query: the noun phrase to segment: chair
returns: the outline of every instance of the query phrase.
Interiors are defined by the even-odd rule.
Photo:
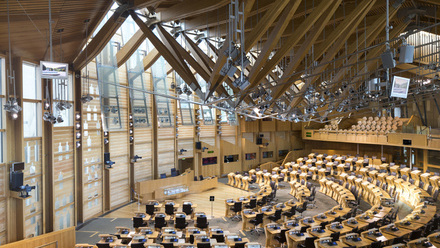
[[[208,221],[207,223],[207,217],[205,216],[200,216],[198,217],[197,218],[196,223],[196,227],[200,228],[201,229],[206,229],[208,227],[209,223]]]
[[[437,201],[439,194],[439,190],[435,190],[432,196],[432,197],[425,198],[426,201],[428,201],[428,203],[433,204],[435,204]]]
[[[290,218],[296,214],[296,206],[292,206],[294,207],[291,207],[289,211],[287,212],[282,213],[283,216],[288,216],[286,217]]]
[[[409,240],[413,240],[418,239],[421,237],[422,233],[423,230],[415,230],[417,231],[413,231],[410,235]]]
[[[133,217],[133,227],[136,228],[147,226],[148,224],[146,221],[145,223],[142,217]]]
[[[297,209],[297,213],[298,211],[301,215],[302,217],[303,212],[307,210],[307,201],[303,202],[303,204],[301,208]]]
[[[258,206],[263,206],[267,204],[267,196],[263,196],[261,200],[258,202],[257,203]]]
[[[245,246],[246,242],[238,242],[240,243],[235,243],[235,246],[233,247],[238,248],[245,248]]]
[[[198,181],[197,178],[198,180],[197,176],[194,176],[194,181]]]
[[[310,226],[302,226],[300,229],[300,231],[301,233],[305,233]]]
[[[164,242],[160,243],[164,248],[174,248],[174,244],[169,242]]]
[[[250,223],[254,225],[254,228],[249,232],[254,233],[258,233],[256,234],[260,235],[260,232],[264,232],[262,230],[257,228],[259,225],[263,223],[263,221],[264,213],[258,213],[255,218],[249,221]]]
[[[245,205],[245,208],[251,209],[255,209],[257,206],[257,199],[255,198],[256,199],[251,199],[249,203]]]
[[[397,237],[393,239],[392,245],[404,243],[404,238],[402,237]]]
[[[96,243],[96,246],[99,248],[110,248],[110,244],[105,243],[105,244],[100,243]]]
[[[155,212],[155,205],[153,204],[147,204],[146,207],[146,214],[151,215],[149,216],[154,216]]]
[[[161,229],[163,227],[167,226],[167,224],[165,220],[165,217],[161,216],[156,216],[154,220],[155,224],[154,222],[154,227],[157,229]]]
[[[370,247],[373,248],[381,248],[383,244],[382,243],[381,241],[376,241],[372,243],[371,242]]]
[[[306,197],[306,201],[308,202],[308,206],[310,206],[314,208],[317,208],[315,199],[316,195],[316,187],[313,187],[312,190],[311,195],[308,197]]]
[[[279,209],[275,211],[274,215],[269,216],[268,218],[274,222],[276,222],[281,219],[281,215],[282,211],[283,210]]]
[[[232,218],[232,220],[239,220],[237,221],[241,220],[241,216],[240,214],[242,210],[242,202],[238,201],[237,200],[234,204],[234,206],[230,208],[235,214]]]
[[[325,229],[325,226],[329,224],[329,222],[327,221],[323,222],[320,223],[321,229]]]
[[[191,215],[193,213],[193,209],[191,204],[183,204],[182,207],[182,212],[183,212],[187,215]]]
[[[304,244],[300,244],[296,247],[301,248],[315,248],[315,246],[314,241],[319,238],[317,237],[307,237],[305,240]]]
[[[210,242],[198,242],[197,244],[197,248],[211,248],[211,246]]]
[[[174,205],[170,204],[165,204],[165,213],[168,215],[173,216],[174,214]]]
[[[211,237],[212,239],[216,239],[218,243],[222,243],[225,242],[225,238],[223,234],[212,234]]]
[[[130,245],[131,248],[144,248],[144,243],[143,242],[133,243],[133,241]]]
[[[163,173],[161,174],[160,175],[161,180],[162,179],[167,177],[166,174],[167,173]]]
[[[205,180],[204,179],[203,175],[199,175],[199,180],[201,181]]]
[[[287,244],[286,231],[288,231],[288,229],[282,229],[278,235],[274,236],[274,239],[278,241],[278,242],[283,245],[281,246],[283,247],[286,242]]]
[[[188,225],[188,221],[187,223],[185,217],[176,217],[175,222],[175,228],[180,229],[185,229]]]
[[[338,241],[340,236],[340,232],[334,232],[330,234],[330,236],[332,239],[332,241]]]

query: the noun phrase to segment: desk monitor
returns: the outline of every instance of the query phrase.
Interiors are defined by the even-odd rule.
[[[256,243],[248,243],[244,246],[247,248],[261,248],[262,246],[260,244]]]
[[[216,244],[211,247],[215,248],[229,248],[229,246],[225,244]]]

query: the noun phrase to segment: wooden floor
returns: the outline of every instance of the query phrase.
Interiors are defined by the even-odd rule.
[[[218,183],[218,187],[198,194],[189,194],[184,196],[183,198],[175,199],[176,203],[182,204],[181,203],[186,200],[190,200],[197,205],[196,211],[200,211],[205,212],[208,217],[212,216],[211,215],[211,203],[209,200],[210,196],[215,196],[215,200],[213,204],[213,216],[216,218],[223,217],[225,213],[225,200],[229,198],[237,198],[241,196],[247,196],[253,193],[236,188],[227,185],[222,183]],[[108,218],[130,218],[134,216],[134,212],[139,211],[145,212],[145,205],[138,205],[137,203],[133,203],[112,212],[104,216]]]

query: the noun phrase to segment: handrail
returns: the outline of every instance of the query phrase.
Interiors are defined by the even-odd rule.
[[[40,248],[48,246],[52,244],[55,244],[56,246],[56,248],[58,248],[58,241],[56,240],[57,241],[53,241],[49,243],[36,247],[34,248]]]

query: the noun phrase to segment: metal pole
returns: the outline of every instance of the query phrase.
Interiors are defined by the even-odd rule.
[[[49,0],[49,33],[50,37],[49,41],[50,51],[50,59],[51,63],[53,61],[52,46],[52,26],[51,9],[51,0]]]

